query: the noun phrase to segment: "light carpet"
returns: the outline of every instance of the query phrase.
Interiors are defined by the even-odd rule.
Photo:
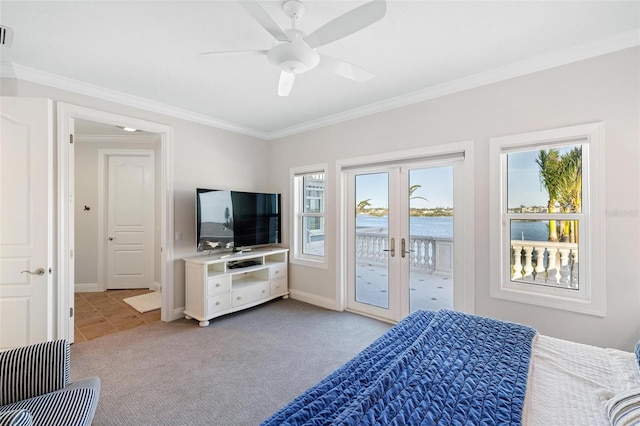
[[[138,311],[138,312],[143,313],[159,309],[161,308],[161,293],[156,291],[144,294],[123,299],[123,301]]]
[[[203,425],[224,426],[257,425],[295,397],[353,357],[390,328],[390,324],[350,313],[331,311],[291,299],[278,299],[262,305],[214,319],[208,327],[199,327],[197,321],[184,319],[166,323],[161,321],[72,345],[71,352],[71,381],[94,375],[101,378],[101,393],[93,426],[110,425]]]

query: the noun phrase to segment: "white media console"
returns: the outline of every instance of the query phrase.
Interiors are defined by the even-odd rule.
[[[198,319],[201,327],[209,326],[209,319],[248,308],[279,297],[288,298],[287,268],[288,264],[288,249],[260,249],[260,250],[231,254],[226,253],[209,256],[201,256],[185,258],[185,284],[186,298],[184,314],[187,319]]]

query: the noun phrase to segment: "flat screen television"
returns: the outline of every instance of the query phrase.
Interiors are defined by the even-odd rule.
[[[274,193],[243,192],[238,191],[196,188],[196,199],[197,251],[204,251],[218,249],[230,249],[239,250],[250,247],[277,244],[281,243],[281,225],[280,194]]]

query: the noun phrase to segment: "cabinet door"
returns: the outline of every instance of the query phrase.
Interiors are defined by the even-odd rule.
[[[266,282],[237,289],[234,289],[232,293],[232,306],[236,307],[255,302],[265,298],[269,297],[270,293],[270,284],[267,280]]]
[[[220,312],[228,310],[231,308],[231,297],[229,293],[227,293],[207,298],[207,317]]]
[[[272,280],[270,283],[270,292],[271,296],[275,296],[287,294],[288,293],[287,282],[286,276],[285,278],[275,279],[277,280]]]
[[[270,266],[270,279],[272,280],[282,278],[287,276],[287,265],[286,263],[282,263],[280,264],[275,264]]]
[[[224,276],[215,276],[207,279],[207,296],[212,296],[230,291],[231,287],[231,280],[230,276]]]

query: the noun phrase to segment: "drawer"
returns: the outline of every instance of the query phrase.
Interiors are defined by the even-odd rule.
[[[240,306],[261,300],[261,299],[269,297],[270,293],[270,282],[266,281],[264,282],[255,284],[241,288],[232,290],[232,306],[235,307]]]
[[[272,280],[270,283],[270,293],[273,297],[274,296],[282,294],[286,294],[288,291],[287,285],[287,281],[286,277],[280,279]]]
[[[276,279],[284,277],[288,276],[287,275],[287,266],[286,262],[281,264],[275,264],[270,266],[270,279]]]
[[[231,305],[230,293],[220,295],[207,298],[207,316],[212,314],[230,309]]]
[[[217,276],[207,279],[206,290],[206,296],[212,296],[226,292],[230,292],[231,282],[231,278],[228,276]]]

